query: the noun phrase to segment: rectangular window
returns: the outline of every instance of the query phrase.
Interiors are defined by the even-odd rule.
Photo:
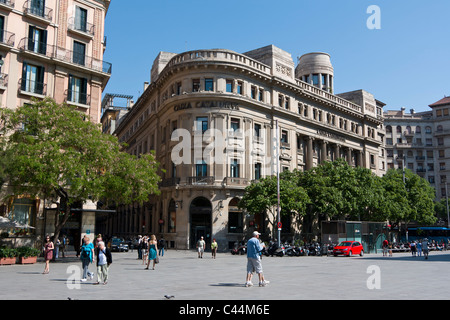
[[[251,97],[252,99],[256,99],[257,94],[257,90],[255,86],[252,86],[251,89]]]
[[[242,95],[243,93],[243,84],[242,82],[238,82],[237,85],[237,93]]]
[[[237,209],[230,207],[228,218],[228,232],[231,233],[242,233],[243,231],[243,222],[244,220],[242,211],[238,211]]]
[[[281,133],[281,143],[288,143],[288,132],[286,130],[282,130]]]
[[[200,80],[198,79],[193,79],[192,82],[192,87],[193,85],[192,91],[195,92],[199,92],[200,88]]]
[[[68,101],[83,104],[87,104],[87,80],[88,79],[75,77],[71,75],[69,75],[69,84],[67,98]]]
[[[44,17],[45,9],[45,1],[43,0],[30,0],[29,9],[30,13],[36,15],[43,17]]]
[[[201,131],[203,133],[207,131],[208,129],[208,117],[197,117],[196,122],[197,124],[196,129],[197,127],[197,131]]]
[[[313,85],[318,86],[319,84],[319,75],[317,74],[313,74],[312,81],[313,79]]]
[[[40,29],[34,26],[29,26],[28,39],[28,45],[27,49],[30,51],[41,54],[46,55],[47,43],[47,31],[42,29]]]
[[[230,176],[233,178],[238,178],[239,176],[239,164],[237,159],[232,159],[230,166]]]
[[[87,30],[87,10],[79,7],[77,5],[75,13],[75,30],[80,30],[78,31],[86,32]]]
[[[226,92],[231,93],[233,92],[233,80],[226,80]]]
[[[261,137],[261,125],[259,124],[254,124],[255,137],[259,137],[257,138]]]
[[[214,83],[212,78],[206,78],[205,81],[205,91],[214,91]]]
[[[22,77],[21,86],[21,90],[24,91],[37,94],[44,94],[44,67],[32,65],[25,62],[23,64]]]
[[[239,130],[240,124],[240,120],[235,118],[231,118],[231,120],[230,129],[235,132],[235,131]]]
[[[196,164],[196,177],[206,177],[207,175],[207,165],[205,161],[203,160],[198,160]]]
[[[73,44],[73,63],[83,66],[85,65],[86,45],[83,43],[76,41],[74,41]]]
[[[262,175],[261,168],[261,163],[255,163],[255,169],[254,174],[255,172],[254,179],[257,180],[261,179]]]
[[[258,99],[259,101],[263,102],[264,100],[264,90],[260,88],[259,90]]]

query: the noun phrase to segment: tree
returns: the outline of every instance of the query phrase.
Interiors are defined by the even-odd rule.
[[[299,179],[302,186],[307,190],[311,203],[311,214],[322,219],[356,219],[358,220],[372,218],[379,215],[383,204],[382,186],[379,178],[368,169],[359,167],[353,168],[343,159],[338,159],[332,162],[326,162],[316,167],[301,174]]]
[[[239,207],[244,208],[248,213],[252,214],[265,213],[269,212],[269,222],[273,227],[277,221],[277,206],[278,202],[277,191],[277,176],[270,176],[253,183],[245,189],[245,194],[239,203]],[[306,214],[306,207],[309,200],[307,193],[298,183],[298,176],[296,172],[284,171],[280,175],[280,203],[281,213],[285,215],[295,215],[300,217]]]
[[[61,219],[57,216],[55,228],[55,240],[71,214],[71,205],[76,202],[97,201],[101,199],[107,204],[111,202],[122,203],[142,202],[148,199],[149,195],[159,193],[157,184],[160,178],[157,174],[158,165],[152,153],[136,157],[121,151],[122,147],[115,136],[102,134],[100,126],[86,120],[84,115],[72,107],[65,104],[60,105],[50,98],[22,106],[14,110],[1,108],[0,160],[5,166],[2,175],[8,185],[6,197],[21,194],[48,199],[60,199],[60,204],[65,205],[66,211],[61,213]]]
[[[387,219],[397,222],[403,221],[407,224],[413,220],[420,224],[433,224],[436,220],[434,213],[434,206],[435,190],[431,187],[427,181],[406,168],[405,173],[405,181],[403,181],[403,173],[401,169],[390,169],[382,179],[384,194],[387,202],[385,207]]]

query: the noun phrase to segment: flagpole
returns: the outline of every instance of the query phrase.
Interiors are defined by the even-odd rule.
[[[276,160],[277,188],[277,229],[278,247],[282,246],[281,245],[281,228],[279,228],[280,224],[280,185],[279,164],[279,146],[280,142],[279,135],[278,120],[275,120],[276,128]]]

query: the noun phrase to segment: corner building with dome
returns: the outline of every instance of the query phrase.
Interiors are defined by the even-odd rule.
[[[121,142],[128,143],[127,152],[137,156],[154,151],[161,168],[160,195],[150,197],[148,203],[132,205],[118,205],[116,213],[103,220],[101,229],[105,234],[126,237],[133,237],[144,234],[156,234],[158,238],[164,237],[168,248],[193,249],[202,235],[208,247],[214,237],[221,251],[227,250],[257,229],[265,240],[272,235],[272,227],[266,214],[248,215],[237,206],[246,186],[264,177],[276,174],[277,170],[307,170],[323,162],[343,158],[351,165],[369,168],[380,177],[387,170],[384,145],[383,104],[367,91],[360,90],[339,94],[334,93],[334,71],[329,54],[319,52],[309,53],[299,57],[296,65],[290,53],[270,45],[244,53],[224,49],[196,50],[178,54],[162,52],[155,58],[151,71],[151,81],[146,83],[144,92],[121,120],[114,133]],[[300,230],[297,223],[283,217],[282,237],[289,239]]]

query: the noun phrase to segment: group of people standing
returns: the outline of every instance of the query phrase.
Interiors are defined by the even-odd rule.
[[[153,261],[152,270],[154,270],[156,265],[159,261],[158,254],[163,256],[164,254],[165,241],[162,237],[158,242],[155,235],[151,235],[150,237],[146,236],[139,236],[138,241],[138,259],[142,259],[144,265],[146,265],[146,270],[148,270],[150,266],[151,261]]]

